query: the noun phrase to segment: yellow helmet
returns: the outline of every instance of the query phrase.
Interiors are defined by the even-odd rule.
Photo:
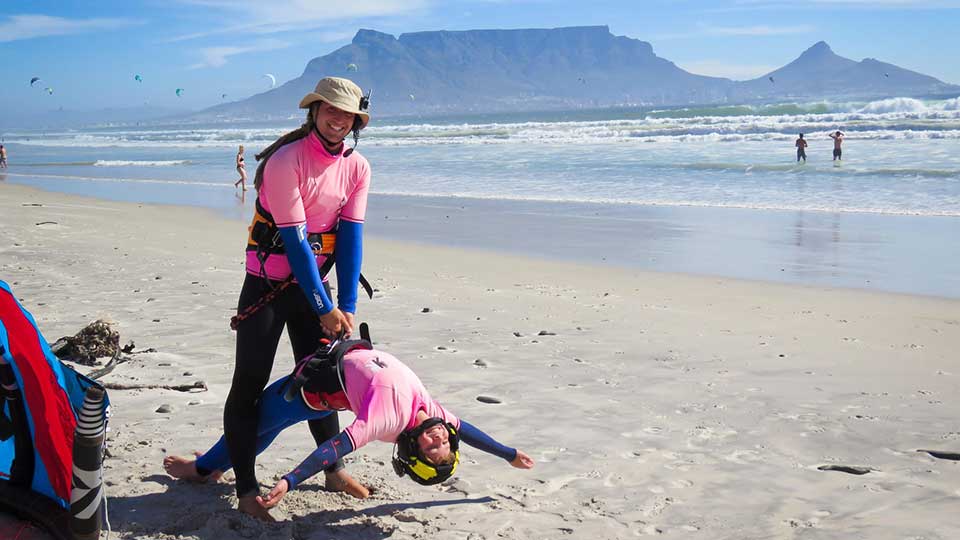
[[[422,485],[433,485],[443,482],[453,475],[459,463],[459,437],[454,426],[440,418],[433,417],[424,421],[416,428],[402,432],[398,438],[395,445],[396,453],[392,460],[395,472],[400,476],[408,475],[412,480]],[[437,425],[442,425],[448,430],[450,448],[455,460],[449,464],[433,464],[422,456],[417,439],[422,433]]]

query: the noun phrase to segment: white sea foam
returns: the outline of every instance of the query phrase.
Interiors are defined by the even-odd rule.
[[[899,97],[866,103],[816,103],[702,108],[652,112],[642,118],[613,118],[577,121],[544,121],[472,123],[409,123],[381,126],[374,125],[364,131],[364,145],[393,147],[432,144],[450,145],[541,144],[643,143],[771,141],[787,140],[803,131],[811,140],[826,139],[827,133],[839,129],[845,131],[850,139],[960,139],[960,98],[938,101],[923,101],[913,98]],[[223,128],[115,130],[51,133],[38,136],[11,134],[7,139],[18,144],[57,147],[116,148],[223,149],[243,144],[252,149],[264,148],[293,126],[279,126],[275,128]]]
[[[948,112],[960,110],[960,98],[955,98],[948,100],[933,102],[925,102],[914,98],[898,97],[871,102],[867,104],[858,110],[857,112],[873,114],[905,113],[918,114],[929,114],[940,112]]]
[[[136,166],[149,167],[158,167],[184,165],[191,163],[189,160],[177,160],[155,161],[120,160],[119,160],[98,160],[92,165],[102,167]]]

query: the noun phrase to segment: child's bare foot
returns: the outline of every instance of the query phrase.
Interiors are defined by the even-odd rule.
[[[370,496],[370,490],[361,484],[343,469],[330,473],[326,473],[326,479],[325,486],[328,491],[344,492],[359,499],[364,499]]]
[[[256,494],[239,498],[238,506],[238,510],[255,518],[267,522],[276,522],[276,520],[263,505],[258,502]]]
[[[211,480],[215,482],[219,480],[222,475],[222,471],[214,471],[206,476],[199,474],[196,468],[196,459],[192,460],[181,456],[166,456],[163,461],[163,466],[166,472],[173,478],[182,479],[192,482],[203,483]],[[196,457],[202,454],[195,452]]]

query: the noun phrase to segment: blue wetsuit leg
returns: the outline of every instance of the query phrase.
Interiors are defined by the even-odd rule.
[[[287,403],[282,395],[287,376],[276,381],[266,388],[261,396],[259,411],[256,451],[257,456],[270,445],[279,433],[288,427],[303,421],[322,418],[332,413],[331,411],[316,411],[306,406],[301,398]],[[197,459],[196,465],[199,473],[204,475],[216,470],[225,471],[230,469],[231,465],[225,441],[222,436],[215,445]]]

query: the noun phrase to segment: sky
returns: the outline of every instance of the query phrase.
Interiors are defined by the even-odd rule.
[[[817,41],[826,40],[838,55],[857,60],[872,57],[960,85],[960,63],[955,60],[960,47],[960,0],[591,0],[355,0],[348,2],[309,0],[100,0],[93,2],[66,0],[1,0],[0,5],[0,115],[10,108],[22,114],[60,110],[93,111],[114,108],[143,108],[197,110],[227,101],[239,100],[270,89],[271,80],[263,74],[272,74],[279,85],[300,75],[308,61],[348,44],[358,29],[367,28],[393,34],[434,30],[545,28],[606,24],[613,34],[651,42],[655,53],[694,73],[742,80],[757,77],[788,63]],[[41,79],[30,87],[33,76]]]

